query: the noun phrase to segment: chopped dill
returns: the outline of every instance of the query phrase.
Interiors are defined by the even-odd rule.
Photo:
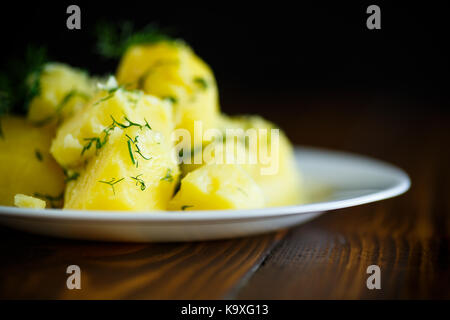
[[[35,155],[38,160],[38,161],[42,162],[43,161],[43,157],[41,152],[39,151],[41,150],[36,149],[35,151]]]
[[[138,141],[138,137],[140,136],[135,136],[135,138],[133,140],[127,133],[126,136],[128,139],[127,141],[129,153],[130,153],[130,157],[132,157],[132,161],[138,168],[138,161],[133,161],[134,159],[132,151],[131,144],[133,144],[136,149],[134,152],[140,155],[144,160],[149,160],[153,158],[151,157],[147,157],[143,155],[141,149],[139,148]]]
[[[78,96],[82,98],[86,101],[89,99],[89,95],[85,93],[77,91],[78,90],[71,90],[64,96],[57,106],[54,114],[36,122],[35,124],[38,125],[43,125],[54,119],[59,117],[60,114],[64,108],[73,97]]]
[[[65,170],[64,169],[65,176],[66,174],[65,182],[68,183],[68,182],[77,180],[80,175],[78,172],[70,172],[70,173]]]
[[[196,77],[195,79],[194,77],[194,83],[195,83],[200,86],[203,90],[206,90],[208,87],[208,83],[205,79],[200,77]]]
[[[134,166],[135,164],[136,166],[136,162],[134,158],[132,149],[130,140],[127,140],[128,149],[131,160]]]
[[[96,38],[97,36],[96,50],[102,57],[110,59],[116,59],[121,57],[130,46],[141,44],[149,44],[164,41],[176,41],[167,34],[171,32],[168,30],[159,28],[157,25],[153,24],[148,25],[140,30],[137,30],[131,21],[125,21],[117,23],[112,23],[102,22],[97,24],[96,29]]]
[[[184,211],[188,208],[195,207],[192,205],[183,205],[182,207],[181,205],[181,210]]]
[[[61,205],[61,203],[64,198],[64,192],[62,192],[62,193],[56,196],[48,195],[49,194],[34,193],[33,196],[36,197],[43,199],[49,202],[51,207],[54,208],[60,207]]]
[[[125,179],[123,178],[122,178],[118,180],[117,180],[114,178],[113,178],[109,181],[103,181],[101,180],[97,182],[101,183],[106,184],[111,186],[114,196],[115,194],[115,190],[114,185],[122,181],[123,180]]]
[[[108,95],[100,99],[93,104],[95,106],[114,97],[115,93],[120,89],[124,89],[124,86],[122,85],[107,90]]]
[[[171,102],[172,104],[176,104],[178,101],[178,99],[176,97],[172,96],[167,96],[162,98],[164,99],[162,100],[167,100]]]
[[[173,180],[172,169],[168,168],[165,176],[160,179],[160,181],[164,181],[173,182]]]
[[[140,186],[141,191],[143,191],[147,188],[146,187],[144,180],[139,177],[143,175],[141,174],[140,174],[135,177],[132,177],[130,178],[136,181],[136,186]]]

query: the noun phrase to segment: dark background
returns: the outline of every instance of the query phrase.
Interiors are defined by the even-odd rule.
[[[138,28],[152,22],[174,30],[174,35],[186,40],[204,60],[212,66],[219,85],[223,110],[230,112],[258,112],[258,106],[249,105],[248,110],[236,110],[232,102],[239,97],[244,101],[258,99],[270,99],[277,103],[277,111],[290,107],[281,101],[294,97],[307,97],[362,96],[373,98],[387,97],[412,103],[390,104],[377,104],[377,108],[434,109],[439,112],[447,112],[449,80],[448,22],[448,7],[443,3],[426,3],[397,2],[393,3],[367,2],[342,3],[310,2],[305,3],[279,2],[252,4],[224,2],[211,6],[189,4],[189,6],[166,5],[156,2],[90,2],[18,2],[1,4],[0,31],[2,43],[1,61],[7,64],[10,57],[21,57],[27,44],[48,45],[50,56],[57,60],[88,69],[92,72],[102,74],[114,72],[117,62],[103,59],[95,53],[94,28],[99,20],[115,21],[132,20]],[[73,3],[79,4],[82,14],[82,30],[68,30],[66,26],[66,7]],[[381,8],[382,30],[368,30],[366,26],[366,7],[371,4],[378,4]]]

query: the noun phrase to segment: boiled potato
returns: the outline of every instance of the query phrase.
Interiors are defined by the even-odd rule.
[[[46,202],[43,200],[34,197],[21,194],[16,194],[14,197],[14,205],[21,208],[27,208],[44,209],[46,206]]]
[[[60,63],[49,63],[45,65],[40,73],[34,74],[28,79],[28,85],[34,88],[37,94],[30,102],[27,116],[30,121],[37,124],[46,124],[50,122],[54,122],[60,119],[65,119],[71,115],[79,111],[83,106],[93,95],[95,88],[93,83],[85,72]]]
[[[165,210],[169,201],[173,194],[177,181],[179,173],[177,164],[172,155],[171,145],[165,140],[163,135],[149,128],[130,127],[123,129],[117,126],[111,132],[107,143],[99,151],[97,155],[88,160],[87,165],[81,170],[77,179],[69,182],[66,190],[64,208],[73,209],[120,210],[133,210],[137,211],[154,210]]]
[[[300,179],[300,173],[297,168],[291,144],[283,132],[279,130],[278,152],[274,149],[278,147],[271,144],[270,129],[277,129],[273,124],[257,116],[247,116],[229,117],[222,114],[219,127],[223,134],[223,139],[216,141],[202,148],[194,149],[190,158],[190,163],[182,162],[181,167],[183,176],[205,164],[216,163],[230,163],[239,164],[251,176],[264,192],[266,206],[278,206],[294,204],[301,202],[302,198]],[[254,147],[249,143],[249,135],[245,134],[247,129],[256,129],[256,135]],[[227,129],[240,130],[229,134],[237,138],[225,139]],[[201,163],[194,163],[195,157],[202,152]],[[267,129],[267,135],[259,133],[258,129]],[[263,150],[267,150],[267,157],[261,157],[265,154]],[[213,153],[212,157],[207,155]]]
[[[223,129],[231,128],[247,130],[250,129],[267,129],[267,135],[263,134],[258,131],[256,148],[252,150],[251,145],[247,147],[248,152],[253,154],[257,160],[256,164],[245,167],[249,173],[264,192],[266,202],[266,206],[280,206],[296,204],[302,201],[301,182],[301,178],[300,173],[296,165],[292,145],[284,133],[279,129],[278,149],[275,141],[271,141],[271,135],[270,130],[277,129],[274,125],[261,117],[257,116],[243,116],[231,117],[222,116],[221,125]],[[267,150],[267,157],[264,156],[264,150]],[[249,144],[247,140],[246,144]]]
[[[177,41],[163,41],[153,44],[131,46],[121,60],[117,73],[118,82],[128,87],[141,89],[150,94],[155,95],[163,99],[171,100],[174,104],[174,116],[176,128],[188,130],[191,136],[190,145],[194,146],[194,122],[198,121],[200,135],[203,131],[217,126],[219,113],[218,94],[214,76],[210,68],[184,43]],[[187,140],[182,143],[188,144]]]
[[[141,91],[129,91],[114,85],[113,80],[109,82],[111,87],[100,91],[82,110],[66,121],[59,127],[51,147],[51,151],[57,161],[65,168],[74,168],[82,164],[96,153],[101,146],[108,138],[104,131],[111,126],[148,126],[163,136],[166,142],[170,144],[170,136],[173,130],[173,116],[171,103],[146,94]]]
[[[65,177],[63,171],[53,158],[49,151],[51,140],[54,132],[52,128],[48,127],[36,127],[24,118],[8,116],[0,119],[1,124],[3,131],[3,137],[0,137],[0,204],[10,206],[14,205],[14,195],[19,194],[32,195],[49,201],[49,206],[60,206],[64,189],[64,183]]]
[[[169,208],[173,210],[197,210],[220,209],[243,209],[260,208],[264,206],[264,196],[262,191],[249,174],[238,165],[232,164],[207,164],[187,174],[181,181],[180,189],[170,203]]]

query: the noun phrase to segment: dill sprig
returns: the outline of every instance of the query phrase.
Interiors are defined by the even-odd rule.
[[[172,169],[168,168],[166,172],[166,175],[160,179],[160,181],[164,181],[173,182],[173,180]]]
[[[143,191],[147,188],[146,187],[144,180],[139,177],[143,175],[141,174],[140,174],[135,177],[132,177],[130,178],[136,181],[136,186],[140,186],[141,191]]]
[[[188,208],[193,207],[195,206],[192,205],[183,205],[182,207],[181,205],[181,210],[184,211]]]
[[[128,149],[133,165],[136,165],[136,169],[137,168],[139,164],[138,161],[134,158],[133,154],[132,145],[136,148],[134,151],[136,153],[141,156],[144,160],[149,160],[153,158],[151,157],[147,157],[143,155],[141,150],[139,147],[138,142],[139,144],[138,137],[140,136],[135,136],[135,138],[133,140],[127,133],[126,136],[128,138],[127,143]]]
[[[164,41],[174,41],[174,39],[168,35],[170,30],[160,28],[155,24],[150,24],[139,30],[137,30],[131,21],[124,21],[120,23],[112,23],[102,22],[97,25],[96,30],[97,43],[96,44],[96,51],[103,57],[110,59],[116,59],[121,57],[130,46],[141,44],[149,44]]]
[[[35,155],[38,160],[38,161],[42,162],[43,161],[43,157],[42,154],[39,149],[36,149],[35,151]]]
[[[114,178],[113,178],[109,181],[105,181],[101,180],[97,182],[101,183],[106,184],[111,186],[114,196],[115,194],[115,190],[114,185],[124,180],[124,178],[122,178],[118,180],[117,180]]]
[[[32,195],[35,197],[37,197],[45,200],[49,202],[51,207],[54,208],[61,207],[62,203],[62,201],[64,198],[64,192],[56,196],[53,196],[48,194],[44,194],[38,193],[37,192]]]
[[[75,181],[80,175],[79,173],[74,171],[70,170],[63,169],[64,175],[66,176],[65,181],[65,183],[67,183],[71,181]]]
[[[200,86],[201,89],[206,90],[208,87],[209,86],[207,80],[201,77],[197,77],[193,79],[194,83],[195,83],[199,86]]]
[[[121,129],[125,129],[134,126],[141,128],[139,129],[147,128],[151,130],[151,126],[150,126],[144,117],[145,124],[143,125],[132,121],[126,116],[124,116],[124,120],[128,123],[121,123],[116,120],[112,115],[110,115],[112,122],[109,126],[104,129],[102,133],[104,137],[92,137],[84,138],[84,141],[87,141],[82,150],[80,155],[83,155],[87,151],[93,146],[95,146],[96,152],[104,146],[107,142],[111,133],[116,127],[120,127]],[[137,140],[138,136],[135,137],[135,139],[131,139],[127,134],[127,136],[136,147],[136,152],[140,155],[146,160],[150,160],[150,158],[145,157],[142,153],[137,144]],[[135,164],[134,160],[132,164]]]
[[[43,119],[36,122],[34,123],[39,126],[47,124],[48,123],[54,119],[58,119],[59,118],[62,111],[72,98],[77,96],[80,97],[86,101],[90,98],[88,94],[75,90],[71,90],[63,97],[56,107],[55,112],[51,115]]]

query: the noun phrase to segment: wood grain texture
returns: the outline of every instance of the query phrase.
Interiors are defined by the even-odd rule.
[[[450,197],[450,122],[448,116],[424,113],[416,114],[412,111],[399,112],[395,109],[372,113],[361,104],[361,108],[355,108],[353,114],[336,114],[335,121],[328,117],[322,117],[320,122],[311,122],[300,119],[297,134],[314,145],[335,145],[343,149],[363,153],[395,163],[406,170],[411,175],[412,187],[404,196],[372,204],[330,212],[316,220],[292,230],[286,239],[276,247],[253,276],[240,291],[236,298],[247,299],[380,299],[427,298],[450,299]],[[381,267],[381,290],[367,290],[367,267],[374,264]],[[328,135],[319,133],[314,123],[318,124]]]
[[[228,101],[236,111],[245,110],[250,113],[260,113],[284,127],[294,143],[356,152],[391,162],[405,169],[412,178],[412,189],[400,197],[368,205],[334,211],[290,231],[239,239],[208,242],[161,244],[127,244],[80,242],[34,236],[7,229],[0,229],[0,298],[117,299],[206,299],[227,298],[250,299],[337,299],[450,298],[450,118],[448,113],[428,111],[426,102],[352,94],[348,96],[312,97],[278,97]],[[66,266],[76,264],[82,268],[82,290],[70,291],[66,289]],[[366,267],[373,264],[381,266],[382,290],[368,290],[366,286]],[[284,113],[274,111],[273,106],[282,102]]]
[[[243,276],[252,269],[282,236],[283,232],[255,237],[223,241],[163,244],[132,244],[98,243],[62,240],[26,235],[13,231],[2,229],[3,238],[0,246],[4,259],[1,267],[0,298],[5,299],[192,299],[214,299],[224,297]],[[73,264],[80,266],[82,274],[82,290],[67,290],[66,285],[66,267]]]

